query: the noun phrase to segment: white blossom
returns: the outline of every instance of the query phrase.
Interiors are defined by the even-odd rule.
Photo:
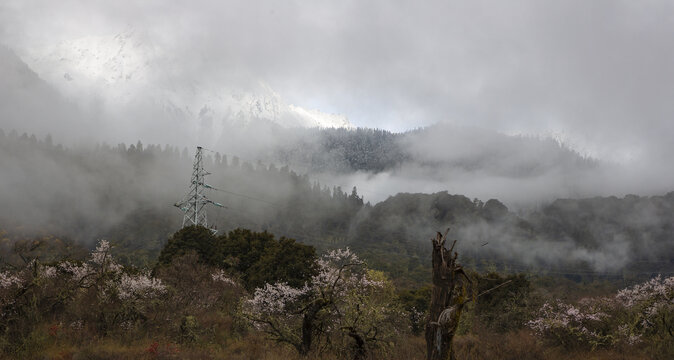
[[[166,291],[166,287],[162,283],[160,279],[153,278],[147,274],[131,275],[123,274],[120,279],[119,283],[117,285],[118,297],[122,300],[126,300],[132,298],[147,298],[162,294]]]
[[[609,316],[595,308],[591,302],[586,302],[582,309],[572,305],[558,301],[553,304],[546,302],[538,311],[538,316],[532,320],[527,322],[527,326],[540,335],[544,335],[548,333],[560,331],[570,333],[577,332],[589,339],[600,340],[602,335],[587,328],[592,326]]]
[[[57,276],[57,274],[58,268],[55,266],[44,266],[42,270],[42,276],[45,278],[53,278]]]
[[[109,272],[118,273],[122,271],[122,266],[114,261],[110,253],[111,247],[107,240],[100,240],[99,243],[95,249],[91,254],[90,258],[90,262],[95,265]]]
[[[87,263],[77,264],[72,263],[68,261],[64,261],[58,265],[61,270],[67,273],[71,274],[72,278],[75,282],[81,282],[87,278],[95,273],[95,271],[92,266]]]
[[[309,292],[310,288],[306,286],[302,288],[294,288],[286,284],[288,283],[277,283],[273,285],[267,284],[261,288],[257,288],[252,299],[247,300],[247,303],[253,311],[257,311],[271,313],[282,313],[287,306]]]
[[[74,330],[80,330],[83,328],[84,324],[85,323],[81,320],[77,320],[72,322],[68,325]]]
[[[580,300],[577,306],[563,303],[559,301],[553,304],[547,302],[539,309],[537,317],[529,321],[527,325],[538,334],[543,336],[556,333],[556,337],[563,333],[572,338],[584,339],[595,344],[605,341],[621,341],[629,345],[641,342],[644,335],[651,331],[662,318],[661,314],[671,311],[674,305],[674,277],[664,278],[658,276],[645,282],[618,291],[616,295],[611,297],[587,298]],[[602,321],[617,321],[618,325],[605,334],[593,329],[600,329]]]
[[[15,285],[20,285],[23,281],[18,277],[7,272],[0,272],[0,288],[7,288],[11,287]]]
[[[232,285],[236,285],[236,282],[227,276],[224,270],[219,270],[210,275],[211,276],[213,281],[218,282],[222,282],[226,284]]]
[[[363,263],[349,248],[330,251],[315,262],[319,271],[303,287],[291,287],[286,283],[266,284],[254,291],[253,297],[243,302],[242,311],[256,329],[266,332],[275,338],[294,343],[299,340],[306,329],[303,324],[307,316],[311,317],[321,331],[321,336],[343,336],[343,329],[359,329],[365,333],[388,326],[388,322],[405,316],[394,312],[396,307],[381,303],[381,299],[373,295],[378,291],[385,291],[387,282],[372,279]]]

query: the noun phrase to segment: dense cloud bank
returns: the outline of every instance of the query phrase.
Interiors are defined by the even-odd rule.
[[[132,28],[138,35],[134,42],[144,46],[142,61],[147,59],[158,72],[135,74],[139,80],[156,82],[159,89],[203,86],[228,87],[247,90],[264,80],[293,104],[348,116],[355,125],[399,131],[441,122],[485,128],[510,134],[554,134],[562,137],[580,152],[611,161],[662,162],[672,151],[672,92],[674,51],[670,45],[674,8],[669,1],[568,1],[552,3],[529,0],[508,2],[480,1],[371,2],[347,1],[336,3],[297,1],[198,1],[188,4],[167,4],[160,0],[101,2],[8,0],[0,4],[0,40],[27,59],[78,39],[112,38]],[[115,119],[126,126],[136,126],[137,114],[161,115],[145,110],[147,104],[139,100],[134,110]],[[136,137],[152,143],[152,128],[138,126]],[[178,122],[172,122],[160,132],[166,137]],[[95,53],[83,65],[101,66],[93,60],[101,53]],[[196,118],[200,108],[192,109]]]
[[[164,53],[151,31],[141,29],[112,37],[92,36],[56,44],[43,57],[31,58],[33,68],[7,47],[0,46],[3,81],[0,86],[0,129],[36,134],[40,139],[50,134],[60,142],[92,146],[96,143],[134,143],[139,139],[147,143],[193,147],[199,145],[223,153],[234,154],[255,163],[259,160],[290,166],[297,171],[345,189],[357,186],[370,202],[379,202],[399,192],[432,192],[445,191],[481,198],[497,198],[512,207],[524,208],[561,197],[622,196],[629,194],[652,195],[666,193],[673,187],[674,169],[667,165],[666,149],[672,141],[660,141],[660,135],[672,133],[654,117],[639,117],[639,130],[625,125],[625,119],[615,118],[616,126],[609,131],[599,126],[587,132],[606,137],[624,127],[631,136],[647,130],[657,132],[644,138],[649,148],[638,148],[633,141],[624,140],[607,156],[583,147],[573,137],[540,135],[550,132],[520,130],[467,121],[475,114],[451,122],[438,124],[404,132],[394,132],[364,128],[310,129],[298,127],[291,106],[276,92],[259,81],[234,81],[208,73],[183,73],[187,66],[173,53]],[[537,117],[542,122],[555,114],[535,113],[525,117]],[[604,116],[585,120],[587,125],[604,122]],[[626,134],[614,134],[618,140]]]
[[[429,192],[447,191],[481,199],[497,198],[515,208],[527,208],[562,197],[623,196],[629,194],[652,195],[665,193],[672,190],[673,169],[665,166],[653,167],[648,163],[633,165],[617,164],[582,155],[561,142],[550,138],[500,134],[491,130],[447,125],[436,125],[403,133],[393,133],[382,130],[362,129],[334,129],[295,131],[295,141],[274,145],[281,149],[272,153],[267,159],[288,164],[319,179],[326,179],[345,188],[358,187],[368,200],[378,202],[400,192]]]
[[[268,115],[264,107],[276,105],[264,103],[265,98],[255,100],[251,106],[256,109],[259,100],[265,110],[256,114],[232,113],[230,119],[207,119],[207,114],[198,125],[191,122],[186,112],[176,108],[169,112],[135,112],[134,108],[121,108],[113,112],[116,118],[93,103],[86,106],[68,100],[31,70],[9,49],[1,47],[0,56],[8,65],[2,69],[5,81],[0,84],[0,119],[3,130],[33,133],[42,138],[51,133],[59,141],[86,146],[103,143],[135,142],[141,134],[149,134],[142,141],[191,147],[198,144],[222,153],[234,154],[253,163],[259,161],[287,165],[314,178],[345,189],[357,186],[370,202],[380,201],[399,192],[434,192],[446,190],[479,198],[498,198],[511,206],[526,207],[560,197],[621,196],[631,193],[646,195],[662,194],[672,189],[672,167],[661,166],[658,159],[643,159],[637,163],[619,164],[593,158],[578,152],[558,140],[547,137],[502,134],[488,129],[441,124],[401,133],[371,129],[310,129],[284,126],[264,117]]]

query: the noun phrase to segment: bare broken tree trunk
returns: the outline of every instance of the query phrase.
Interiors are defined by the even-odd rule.
[[[452,345],[452,341],[459,323],[459,319],[464,305],[470,300],[464,298],[464,281],[470,282],[462,268],[456,261],[458,255],[455,251],[452,256],[452,251],[456,243],[456,240],[448,251],[444,246],[448,230],[444,235],[438,232],[436,238],[432,240],[433,244],[432,261],[432,293],[428,319],[425,330],[425,336],[427,347],[427,360],[441,360],[454,359],[454,353]],[[463,278],[459,278],[461,274]]]

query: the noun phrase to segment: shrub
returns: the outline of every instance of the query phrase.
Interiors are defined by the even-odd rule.
[[[541,336],[566,347],[588,347],[592,349],[618,344],[631,346],[644,342],[663,351],[673,351],[672,346],[666,346],[674,340],[674,277],[663,279],[660,275],[648,281],[619,291],[614,296],[582,299],[575,306],[558,301],[545,303],[539,310],[537,317],[527,322],[528,326]]]

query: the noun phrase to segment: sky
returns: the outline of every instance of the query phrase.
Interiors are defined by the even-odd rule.
[[[19,53],[82,36],[115,34],[134,27],[175,55],[176,67],[185,79],[202,78],[243,88],[261,79],[291,103],[332,113],[345,114],[354,125],[402,131],[441,122],[494,130],[508,134],[544,135],[559,138],[581,153],[606,160],[624,163],[666,161],[674,149],[674,84],[674,3],[670,1],[389,1],[173,1],[70,1],[3,0],[0,4],[0,42]]]

